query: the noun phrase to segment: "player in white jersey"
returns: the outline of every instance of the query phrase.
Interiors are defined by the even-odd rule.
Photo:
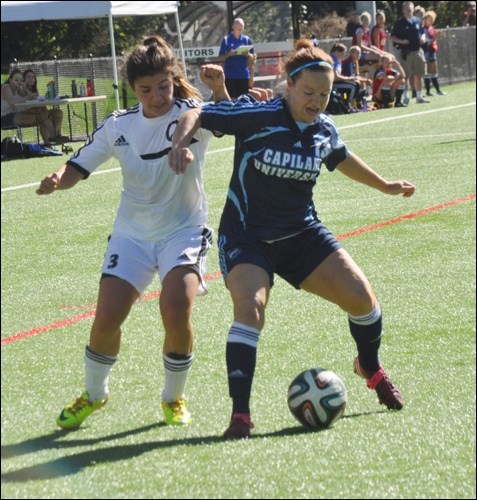
[[[382,330],[382,318],[379,304],[365,275],[338,241],[319,219],[313,200],[313,189],[323,165],[330,171],[338,170],[352,179],[391,195],[412,196],[416,187],[406,180],[388,181],[371,169],[364,161],[348,150],[332,120],[322,114],[327,106],[333,83],[332,58],[308,40],[299,40],[295,49],[286,61],[287,97],[264,102],[253,102],[245,98],[203,107],[186,113],[177,127],[170,156],[172,168],[179,174],[187,170],[191,152],[187,150],[188,140],[199,125],[206,129],[235,135],[236,143],[233,172],[219,229],[219,253],[221,269],[233,302],[234,320],[228,334],[226,353],[229,389],[233,404],[231,421],[223,436],[227,439],[248,438],[252,425],[250,414],[250,397],[256,362],[256,352],[275,273],[293,286],[335,303],[348,314],[350,332],[356,343],[358,354],[354,363],[355,372],[367,380],[367,386],[376,391],[379,401],[390,409],[399,410],[403,407],[402,396],[381,366],[378,355]]]
[[[165,378],[162,402],[166,423],[173,425],[187,424],[191,418],[185,404],[185,387],[193,359],[193,331],[190,316],[195,295],[205,293],[204,274],[205,258],[212,241],[212,232],[207,226],[207,206],[202,177],[206,149],[211,132],[203,131],[195,135],[191,148],[195,157],[186,176],[177,176],[168,168],[167,159],[175,126],[184,112],[201,105],[199,92],[187,82],[170,46],[158,36],[147,37],[126,59],[125,70],[128,81],[139,101],[138,105],[126,111],[114,111],[93,134],[91,139],[60,169],[42,180],[37,194],[42,195],[71,188],[111,157],[115,157],[121,165],[123,184],[120,203],[103,264],[97,307],[88,345],[85,349],[85,391],[61,412],[56,423],[65,430],[79,427],[86,417],[106,404],[109,394],[108,382],[110,372],[119,354],[122,324],[127,317],[132,306],[158,273],[161,280],[160,310],[165,332],[163,351]],[[215,100],[228,99],[222,67],[207,64],[202,68],[201,79],[213,91]]]

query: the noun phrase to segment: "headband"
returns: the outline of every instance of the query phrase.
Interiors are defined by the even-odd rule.
[[[302,70],[309,67],[316,66],[322,66],[333,70],[333,66],[329,63],[325,61],[319,60],[321,61],[313,61],[311,62],[298,67],[289,74],[289,78],[293,76]]]

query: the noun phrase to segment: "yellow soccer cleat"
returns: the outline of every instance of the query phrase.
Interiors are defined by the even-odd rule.
[[[108,402],[108,396],[102,399],[90,402],[88,393],[85,391],[81,396],[75,399],[71,404],[64,408],[59,416],[56,420],[57,425],[63,429],[70,430],[78,428],[87,417],[93,412],[102,408]]]
[[[169,403],[162,401],[162,406],[165,416],[165,420],[167,425],[185,425],[191,423],[191,415],[187,409],[185,405],[185,399],[181,399],[176,401]]]

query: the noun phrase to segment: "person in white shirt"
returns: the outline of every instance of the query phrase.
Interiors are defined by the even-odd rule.
[[[160,310],[165,332],[163,351],[165,379],[162,401],[166,425],[180,425],[190,423],[191,417],[185,405],[185,387],[193,359],[193,330],[191,322],[191,311],[195,296],[206,292],[204,280],[205,257],[212,243],[212,232],[207,225],[208,212],[202,173],[210,132],[202,130],[195,134],[191,148],[194,156],[186,176],[176,176],[168,166],[168,156],[175,127],[184,112],[201,105],[199,92],[186,81],[171,47],[159,36],[147,38],[129,54],[124,67],[128,81],[140,103],[125,111],[115,111],[99,126],[85,146],[58,170],[42,180],[36,194],[43,195],[71,188],[111,157],[117,158],[121,166],[123,185],[120,203],[103,264],[97,307],[88,345],[85,349],[85,391],[61,412],[56,421],[62,429],[76,429],[94,411],[99,409],[107,402],[109,394],[108,381],[110,372],[120,352],[121,326],[134,304],[158,272],[161,281]],[[222,67],[214,65],[205,65],[201,72],[202,81],[213,91],[215,100],[228,99]]]

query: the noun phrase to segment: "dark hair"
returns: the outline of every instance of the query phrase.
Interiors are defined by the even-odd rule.
[[[123,70],[130,86],[134,89],[135,83],[137,79],[147,76],[153,76],[161,72],[172,76],[173,84],[173,93],[174,97],[185,98],[192,98],[201,99],[200,92],[187,81],[180,67],[177,59],[171,46],[160,37],[156,35],[144,38],[141,44],[137,46],[130,52],[126,58]]]
[[[31,88],[32,89],[27,89],[31,91],[31,92],[38,93],[37,82],[37,77],[35,72],[31,69],[28,69],[23,72],[23,78],[25,81],[26,76],[28,73],[32,73],[35,77],[35,81]]]
[[[2,85],[5,84],[9,84],[11,79],[12,79],[15,74],[21,74],[23,78],[23,76],[22,73],[20,69],[17,68],[13,70],[12,71],[9,75],[7,79],[4,81]]]
[[[284,68],[287,75],[291,75],[297,69],[307,64],[315,62],[322,62],[327,63],[331,66],[317,64],[306,68],[312,71],[332,72],[333,61],[329,55],[321,49],[317,47],[315,47],[312,41],[307,39],[301,39],[296,41],[294,50],[284,63]],[[299,70],[296,74],[290,77],[294,80],[300,75]]]

